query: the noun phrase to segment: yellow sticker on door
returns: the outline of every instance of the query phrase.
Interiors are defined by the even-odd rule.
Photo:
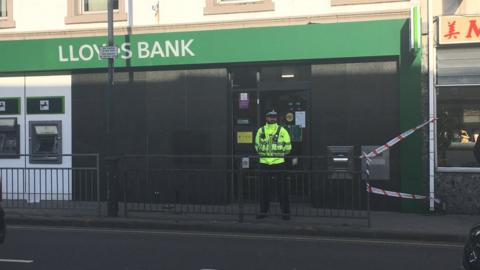
[[[237,143],[240,144],[249,144],[253,143],[253,133],[249,131],[250,132],[237,132]]]

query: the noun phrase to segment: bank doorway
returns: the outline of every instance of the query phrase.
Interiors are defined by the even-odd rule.
[[[292,142],[292,150],[287,159],[287,164],[288,168],[305,169],[309,166],[301,158],[294,164],[291,162],[293,157],[310,155],[310,127],[309,123],[310,115],[308,100],[309,90],[256,90],[237,90],[232,91],[232,129],[233,140],[232,151],[234,155],[255,155],[255,136],[259,128],[265,124],[265,112],[275,110],[279,114],[278,123],[288,131]],[[255,164],[250,165],[255,167]]]

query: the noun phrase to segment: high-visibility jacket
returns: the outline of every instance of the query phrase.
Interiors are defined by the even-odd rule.
[[[268,124],[258,129],[255,139],[255,148],[257,152],[260,156],[260,163],[269,165],[280,164],[285,162],[284,156],[288,154],[292,149],[290,137],[287,130],[277,124]]]

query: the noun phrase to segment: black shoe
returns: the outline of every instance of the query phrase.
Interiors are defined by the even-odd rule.
[[[258,214],[257,216],[256,214],[256,219],[262,219],[267,217],[267,215],[265,214]]]
[[[288,214],[283,214],[282,217],[283,220],[290,220],[290,215]]]

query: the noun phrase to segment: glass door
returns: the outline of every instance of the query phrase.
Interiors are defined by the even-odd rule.
[[[303,90],[284,90],[280,91],[266,91],[258,93],[260,97],[259,102],[259,124],[260,126],[265,124],[265,112],[274,109],[279,115],[278,123],[287,130],[290,136],[292,144],[292,150],[289,156],[295,157],[309,154],[308,140],[309,116],[307,100],[307,91]],[[288,159],[286,164],[290,167],[304,168],[305,165],[302,159],[298,159],[299,163],[297,165],[293,164],[291,159]]]
[[[249,91],[236,91],[232,93],[233,110],[232,128],[233,126],[233,153],[236,155],[255,155],[254,143],[257,129],[265,124],[265,113],[270,110],[274,109],[279,115],[279,124],[285,128],[289,133],[292,143],[292,151],[289,156],[300,156],[310,154],[308,143],[309,139],[309,116],[307,100],[307,91],[303,90],[260,91],[255,90]],[[300,162],[297,166],[302,169],[304,165]]]

